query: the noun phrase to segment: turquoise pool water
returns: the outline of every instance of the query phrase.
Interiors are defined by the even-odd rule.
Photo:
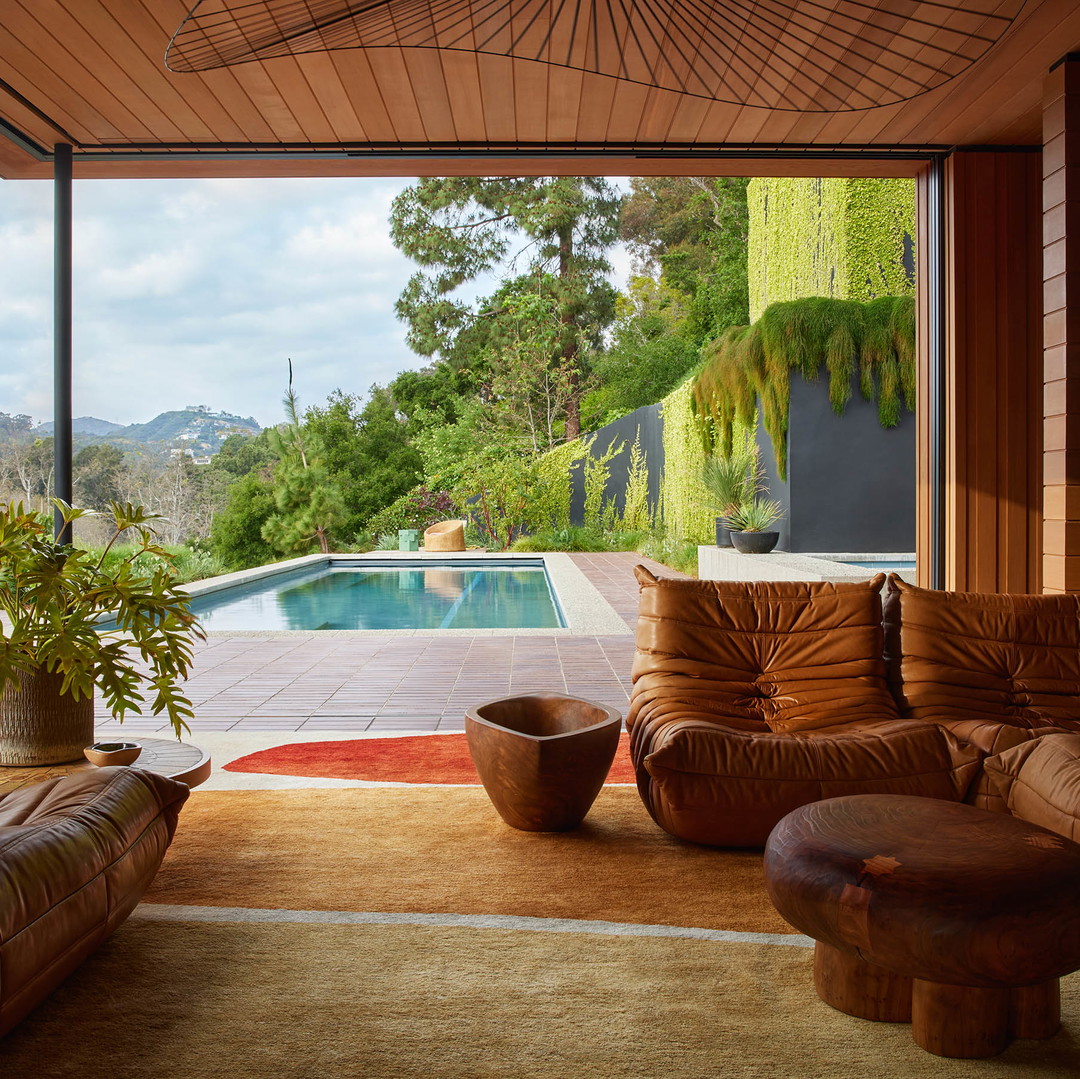
[[[425,560],[421,562],[386,561],[340,562],[272,577],[195,598],[190,605],[206,630],[219,631],[557,628],[566,626],[542,560],[513,560],[474,562]]]
[[[850,561],[846,564],[862,567],[872,571],[884,573],[895,572],[906,580],[914,581],[916,565],[914,561],[906,560],[867,560],[863,561]]]

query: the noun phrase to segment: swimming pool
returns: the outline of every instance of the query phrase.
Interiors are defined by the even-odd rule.
[[[848,564],[868,569],[876,573],[884,573],[895,572],[907,579],[914,580],[916,565],[915,560],[891,560],[887,559],[879,560],[872,559],[860,560],[845,560]]]
[[[567,625],[542,559],[410,560],[337,560],[229,587],[194,597],[190,607],[207,631],[450,630],[561,628]]]

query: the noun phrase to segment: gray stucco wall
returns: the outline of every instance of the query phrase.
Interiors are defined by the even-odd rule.
[[[612,443],[626,442],[623,451],[609,462],[610,478],[605,491],[605,499],[615,498],[619,513],[624,512],[626,487],[629,475],[630,451],[637,437],[646,459],[649,476],[649,504],[654,510],[660,497],[660,482],[664,467],[663,424],[658,403],[638,409],[598,430],[592,444],[593,457],[604,455]],[[571,522],[575,525],[583,525],[585,491],[583,469],[579,465],[572,474],[571,505]]]
[[[808,382],[796,376],[792,379],[788,442],[788,481],[778,481],[771,442],[762,430],[758,432],[772,495],[786,507],[779,548],[796,552],[906,552],[915,550],[915,415],[904,410],[897,428],[881,428],[876,403],[866,401],[856,390],[843,415],[838,417],[829,403],[827,380]]]
[[[779,549],[797,552],[828,553],[843,552],[890,553],[915,551],[915,416],[905,411],[897,428],[883,429],[879,423],[877,405],[855,393],[842,416],[835,415],[829,402],[827,380],[808,382],[797,376],[792,379],[788,443],[788,481],[779,481],[770,439],[760,426],[758,434],[770,495],[784,506],[784,517],[776,526],[780,534]],[[664,466],[663,427],[659,406],[650,404],[596,431],[592,449],[601,455],[613,441],[627,443],[623,452],[610,463],[611,475],[605,497],[614,499],[622,513],[629,466],[629,448],[639,436],[649,467],[649,502],[654,508],[660,496],[660,482]],[[574,524],[583,524],[584,480],[580,468],[573,473],[571,519]]]

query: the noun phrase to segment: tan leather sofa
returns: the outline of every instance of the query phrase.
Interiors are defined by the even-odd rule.
[[[903,716],[937,724],[992,756],[1047,734],[1064,731],[1080,732],[1080,596],[970,593],[923,589],[890,575],[884,598],[886,649],[893,689]],[[967,799],[982,808],[1004,809],[996,785],[982,774]]]
[[[641,798],[659,825],[676,836],[714,846],[761,846],[776,823],[792,809],[822,798],[857,793],[903,793],[961,801],[979,772],[982,750],[960,742],[939,725],[902,717],[886,682],[880,591],[884,576],[864,584],[722,582],[660,579],[638,566],[641,600],[628,727]]]
[[[1080,733],[1051,733],[1035,738],[987,759],[984,763],[989,782],[1003,803],[1003,808],[1013,815],[1059,833],[1076,842],[1080,842]]]
[[[154,877],[173,836],[179,811],[190,791],[185,785],[137,768],[84,769],[65,777],[41,782],[0,798],[0,1035],[6,1033],[98,947],[130,913]]]

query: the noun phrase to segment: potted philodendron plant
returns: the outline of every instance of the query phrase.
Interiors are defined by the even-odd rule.
[[[729,517],[732,543],[738,552],[750,554],[762,554],[771,552],[775,547],[779,538],[779,531],[769,531],[769,527],[783,516],[781,503],[756,495],[735,507]]]
[[[710,506],[718,513],[716,520],[716,546],[721,547],[732,547],[730,532],[734,526],[730,523],[740,507],[750,502],[763,490],[764,470],[753,434],[751,432],[733,442],[732,452],[726,456],[719,455],[707,457],[701,472],[701,481]]]
[[[195,639],[206,636],[190,611],[188,595],[175,584],[167,566],[168,553],[156,544],[150,522],[160,518],[130,504],[112,503],[109,517],[116,530],[100,556],[55,540],[40,516],[10,502],[0,512],[0,765],[37,765],[78,759],[94,740],[93,695],[96,687],[113,714],[122,721],[127,712],[141,713],[148,699],[152,714],[165,712],[178,738],[193,714],[191,703],[177,688],[190,670]],[[108,567],[106,557],[121,536],[130,531],[137,538],[132,551]],[[70,523],[83,516],[99,516],[55,500],[70,535]],[[141,568],[136,559],[145,554],[158,556],[152,569]]]

